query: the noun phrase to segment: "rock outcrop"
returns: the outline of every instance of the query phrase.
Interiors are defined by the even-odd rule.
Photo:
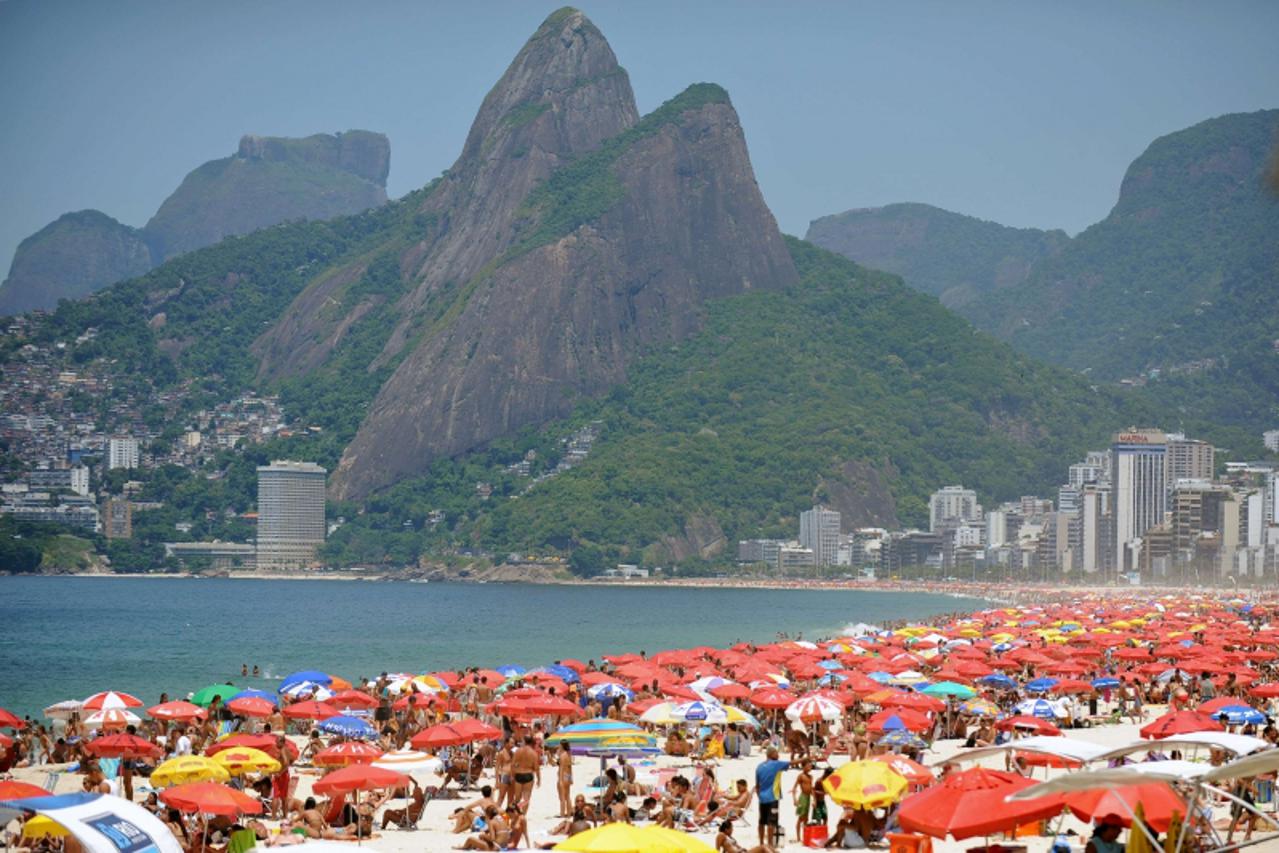
[[[0,315],[11,315],[38,309],[52,308],[62,298],[73,299],[85,296],[117,281],[143,274],[153,267],[153,259],[143,234],[96,209],[65,214],[21,242],[15,254],[8,277],[0,288]]]
[[[577,10],[565,9],[547,18],[482,104],[459,161],[425,199],[421,210],[437,227],[401,253],[401,268],[411,284],[399,303],[400,320],[384,349],[384,363],[399,360],[330,481],[335,498],[355,498],[424,470],[434,458],[463,453],[520,428],[568,413],[578,395],[595,395],[626,379],[627,364],[647,348],[680,339],[700,329],[703,300],[761,288],[785,288],[798,280],[792,261],[756,184],[737,116],[722,88],[700,83],[641,120],[637,116],[629,82],[601,33]]]
[[[0,316],[53,307],[63,298],[78,299],[119,281],[143,274],[170,257],[288,220],[323,219],[359,212],[385,203],[390,153],[389,142],[383,134],[357,130],[334,134],[320,134],[302,139],[244,136],[234,156],[208,162],[191,172],[142,230],[131,228],[96,210],[67,214],[20,243],[8,277],[0,288]]]

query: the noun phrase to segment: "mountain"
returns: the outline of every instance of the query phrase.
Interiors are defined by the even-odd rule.
[[[244,136],[234,156],[208,162],[191,172],[142,230],[131,228],[96,210],[67,214],[22,242],[15,253],[9,276],[0,287],[0,316],[53,307],[63,298],[77,299],[120,280],[134,277],[179,254],[216,243],[222,238],[297,219],[327,219],[384,204],[390,152],[388,139],[380,134],[358,130],[298,139]]]
[[[8,278],[0,287],[0,315],[23,313],[34,309],[52,307],[59,298],[80,298],[115,282],[142,274],[154,266],[150,250],[142,233],[97,210],[85,210],[64,215],[22,241],[15,253]]]
[[[723,88],[695,83],[644,117],[636,109],[629,80],[600,31],[577,10],[563,9],[547,17],[483,101],[456,164],[427,186],[361,214],[269,227],[173,258],[150,272],[40,317],[27,337],[37,347],[75,340],[64,356],[78,363],[116,364],[131,391],[164,390],[172,441],[186,416],[249,390],[277,394],[290,422],[286,434],[219,459],[220,471],[157,470],[144,485],[143,498],[207,522],[253,506],[254,465],[271,458],[312,459],[330,468],[334,516],[346,518],[325,557],[336,563],[408,563],[456,548],[642,556],[654,560],[695,561],[719,556],[732,537],[791,530],[796,512],[821,499],[841,508],[847,525],[921,522],[928,493],[942,482],[963,482],[1001,500],[1059,482],[1062,466],[1121,424],[1159,422],[1136,392],[1091,388],[1080,377],[1026,359],[887,273],[870,271],[811,244],[783,238],[756,185],[740,122]],[[156,516],[152,529],[171,536],[174,518]]]
[[[960,309],[997,290],[1023,285],[1035,264],[1060,253],[1070,240],[1064,232],[1024,228],[1013,228],[951,212],[925,204],[903,203],[874,208],[862,208],[820,218],[811,222],[805,239],[870,267],[902,275],[911,286],[938,297],[946,306]]]

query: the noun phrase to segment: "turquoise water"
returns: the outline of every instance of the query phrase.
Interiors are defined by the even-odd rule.
[[[925,616],[985,606],[985,602],[933,594],[834,590],[785,590],[374,582],[26,577],[0,577],[0,707],[30,715],[55,702],[109,689],[130,692],[152,705],[165,690],[173,699],[225,678],[243,686],[270,689],[282,675],[301,669],[321,669],[352,679],[397,671],[421,672],[465,666],[540,665],[565,656],[588,660],[608,653],[773,640],[779,630],[812,638],[834,635],[846,624]],[[241,664],[261,666],[264,678],[240,678]]]

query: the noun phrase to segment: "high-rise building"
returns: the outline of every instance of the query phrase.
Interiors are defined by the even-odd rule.
[[[317,548],[325,541],[325,494],[326,470],[320,466],[309,462],[275,461],[271,465],[258,467],[258,524],[256,544],[256,565],[260,570],[304,568],[315,561]]]
[[[1266,448],[1272,452],[1279,453],[1279,430],[1270,430],[1263,433],[1263,443]]]
[[[1115,570],[1124,573],[1137,568],[1133,558],[1137,542],[1147,529],[1163,522],[1167,503],[1166,476],[1167,438],[1160,430],[1133,430],[1116,434],[1112,448],[1112,474],[1111,479],[1115,540]]]
[[[1007,517],[1005,512],[1001,510],[993,510],[987,514],[985,519],[986,525],[985,537],[987,546],[992,548],[1004,545],[1007,540],[1006,533]]]
[[[982,506],[978,503],[975,491],[959,485],[945,487],[933,493],[930,499],[930,532],[935,532],[948,524],[952,525],[960,523],[980,521],[982,517]]]
[[[1111,545],[1114,535],[1111,486],[1104,484],[1089,484],[1084,486],[1080,496],[1079,509],[1075,521],[1078,526],[1078,534],[1074,538],[1079,544],[1079,552],[1072,561],[1073,565],[1086,573],[1107,572],[1111,566],[1113,551]]]
[[[127,436],[119,436],[108,439],[108,469],[131,469],[139,467],[140,457],[140,448],[139,441],[135,438]]]
[[[102,517],[101,522],[104,535],[109,539],[130,539],[132,534],[131,519],[132,507],[131,502],[125,498],[113,498],[105,499],[102,508]]]
[[[740,540],[738,544],[738,561],[744,563],[763,563],[773,566],[777,566],[779,549],[785,544],[784,540],[772,539],[756,539],[752,540]]]
[[[840,526],[841,518],[840,513],[819,505],[812,509],[801,513],[799,541],[801,547],[809,549],[813,552],[815,565],[819,567],[827,567],[835,564],[839,545]]]
[[[1187,439],[1181,435],[1168,436],[1166,455],[1166,486],[1170,492],[1180,480],[1212,480],[1215,472],[1214,465],[1214,446],[1207,442]]]

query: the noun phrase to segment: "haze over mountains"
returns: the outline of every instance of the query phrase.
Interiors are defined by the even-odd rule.
[[[365,131],[350,131],[338,134],[318,134],[302,139],[244,136],[235,155],[206,163],[189,173],[143,228],[131,228],[96,209],[66,214],[20,243],[6,279],[0,286],[0,315],[54,307],[61,298],[80,298],[118,281],[136,276],[181,253],[213,244],[222,239],[294,219],[323,219],[358,212],[385,202],[390,150],[386,136]]]

